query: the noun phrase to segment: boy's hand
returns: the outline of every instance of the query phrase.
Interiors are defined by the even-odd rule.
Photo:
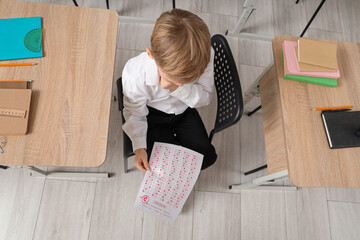
[[[143,148],[139,149],[138,148],[135,152],[135,160],[134,165],[142,172],[147,172],[145,171],[150,170],[150,167],[147,158],[147,153],[145,149]]]

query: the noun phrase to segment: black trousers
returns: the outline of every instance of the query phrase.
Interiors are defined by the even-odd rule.
[[[149,111],[147,118],[148,125],[147,138],[147,149],[148,157],[150,157],[154,142],[163,142],[182,146],[191,149],[204,155],[203,162],[201,169],[205,169],[210,166],[216,161],[217,155],[215,149],[209,140],[206,130],[201,118],[196,109],[189,108],[183,113],[179,115],[172,114],[168,114],[150,107],[148,107]]]

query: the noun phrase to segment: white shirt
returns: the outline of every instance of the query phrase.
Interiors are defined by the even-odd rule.
[[[127,61],[122,74],[122,79],[124,99],[124,105],[123,114],[126,121],[122,128],[132,141],[133,149],[146,148],[147,122],[146,116],[148,115],[148,106],[169,114],[173,114],[177,115],[182,113],[189,107],[194,108],[204,106],[209,104],[214,90],[213,64],[214,52],[212,48],[211,53],[210,61],[204,72],[197,80],[192,83],[183,85],[172,92],[169,90],[161,88],[159,80],[159,76],[155,60],[151,59],[146,52],[143,53]]]

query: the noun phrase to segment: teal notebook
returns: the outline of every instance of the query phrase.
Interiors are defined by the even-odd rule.
[[[324,86],[333,87],[337,86],[337,79],[327,78],[315,77],[305,76],[295,75],[291,75],[289,74],[285,76],[284,65],[284,58],[282,54],[282,60],[283,74],[283,78],[285,79],[294,80],[298,81],[303,82],[320,85]]]
[[[43,56],[42,45],[41,22],[41,17],[30,17],[28,18],[20,18],[0,19],[0,60],[9,60],[31,58],[37,58]]]

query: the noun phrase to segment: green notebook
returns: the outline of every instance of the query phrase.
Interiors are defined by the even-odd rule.
[[[303,82],[320,85],[324,86],[333,87],[337,86],[337,79],[327,78],[315,77],[305,76],[295,75],[291,75],[289,74],[285,76],[284,65],[284,57],[282,52],[282,60],[283,74],[283,78],[286,79],[298,81]]]

